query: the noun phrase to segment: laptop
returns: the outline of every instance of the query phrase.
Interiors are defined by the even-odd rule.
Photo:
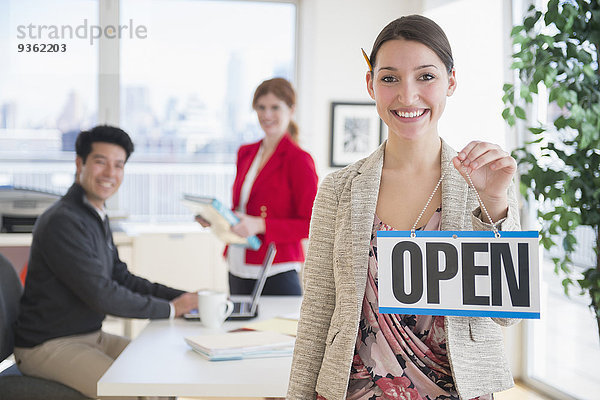
[[[274,243],[270,243],[267,250],[262,266],[262,270],[259,279],[257,279],[251,295],[236,295],[230,296],[230,300],[232,300],[234,307],[232,314],[226,320],[244,320],[253,318],[258,315],[258,303],[274,259],[276,252],[276,248]],[[192,312],[184,315],[185,320],[199,320],[199,316],[197,310],[193,310]]]
[[[227,320],[237,320],[250,319],[256,317],[258,314],[258,303],[274,259],[276,252],[276,248],[274,243],[270,243],[267,250],[262,266],[262,271],[259,279],[257,279],[251,295],[234,295],[230,297],[234,304],[234,310]]]

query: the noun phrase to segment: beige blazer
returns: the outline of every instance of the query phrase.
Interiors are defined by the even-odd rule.
[[[385,143],[370,156],[327,176],[321,184],[314,203],[307,255],[304,271],[304,299],[302,304],[287,398],[303,400],[315,398],[317,392],[328,400],[345,399],[366,284],[370,238],[377,201],[385,147]],[[481,395],[507,389],[513,385],[512,376],[504,354],[502,333],[499,325],[507,326],[518,320],[475,317],[447,317],[445,325],[448,355],[456,388],[462,399],[469,399]],[[442,185],[442,230],[491,230],[490,225],[483,223],[477,216],[479,211],[475,193],[449,162],[457,153],[442,141],[441,165],[445,175]],[[501,225],[502,230],[520,230],[516,195],[512,185],[509,191],[509,206],[508,215]]]

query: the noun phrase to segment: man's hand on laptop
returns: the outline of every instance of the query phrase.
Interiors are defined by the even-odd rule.
[[[189,293],[185,293],[174,299],[171,302],[175,308],[175,317],[180,317],[194,309],[198,307],[198,293],[191,293],[187,292]]]

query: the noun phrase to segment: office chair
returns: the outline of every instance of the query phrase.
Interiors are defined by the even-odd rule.
[[[13,365],[0,373],[0,400],[82,400],[89,399],[73,389],[54,381],[22,375],[17,366]],[[0,253],[0,363],[13,353],[14,341],[13,324],[17,317],[20,298],[23,290],[18,275],[10,262]]]

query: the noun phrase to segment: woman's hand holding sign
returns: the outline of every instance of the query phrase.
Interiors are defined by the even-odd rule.
[[[491,143],[478,141],[471,141],[453,160],[454,166],[469,183],[468,173],[474,186],[494,222],[505,217],[508,209],[507,190],[516,171],[517,165],[515,160],[508,153],[504,151],[497,145]]]

